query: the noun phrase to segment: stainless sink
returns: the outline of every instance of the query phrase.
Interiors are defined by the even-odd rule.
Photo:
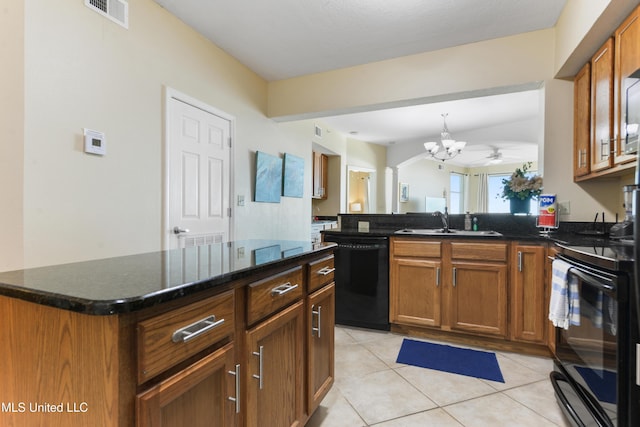
[[[447,231],[441,228],[437,229],[405,229],[397,230],[394,234],[425,235],[455,235],[466,236],[489,237],[501,237],[502,234],[492,230],[470,231],[464,230],[450,229]]]

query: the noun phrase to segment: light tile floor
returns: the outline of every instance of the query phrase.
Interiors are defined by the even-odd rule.
[[[535,427],[556,426],[568,427],[556,402],[548,376],[552,368],[552,359],[525,356],[506,352],[495,352],[506,383],[495,382],[395,363],[404,336],[393,333],[337,326],[335,330],[335,384],[309,421],[307,427],[350,427],[373,426],[383,427],[464,426],[468,427],[529,426]]]

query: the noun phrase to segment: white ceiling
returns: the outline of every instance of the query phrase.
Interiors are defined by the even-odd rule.
[[[154,0],[159,4],[268,81],[272,81],[336,69],[553,27],[567,0],[311,0]],[[447,123],[454,138],[461,139],[463,133],[469,145],[466,152],[485,144],[483,155],[491,154],[494,146],[509,146],[520,143],[523,150],[514,150],[514,155],[524,150],[526,144],[537,142],[538,132],[528,124],[538,115],[538,102],[534,91],[521,94],[509,94],[322,118],[330,127],[343,132],[358,131],[357,139],[382,144],[416,141],[437,135],[442,127],[441,113],[449,113]]]

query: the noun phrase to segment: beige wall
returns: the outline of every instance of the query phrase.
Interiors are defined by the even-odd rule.
[[[571,83],[553,80],[554,71],[581,36],[571,36],[588,28],[590,19],[605,27],[613,5],[636,2],[612,0],[597,19],[603,3],[599,0],[578,31],[566,25],[557,30],[568,43],[560,49],[554,30],[539,31],[268,84],[252,72],[150,0],[130,2],[130,27],[127,31],[85,7],[82,1],[49,0],[5,3],[0,18],[0,63],[3,69],[0,127],[0,191],[3,197],[0,218],[8,228],[0,242],[0,270],[156,250],[160,248],[162,216],[163,90],[167,86],[200,100],[235,117],[234,172],[234,196],[245,195],[246,207],[234,207],[234,239],[269,237],[299,238],[309,233],[311,166],[311,143],[322,143],[341,156],[338,171],[343,183],[349,159],[376,165],[380,189],[384,187],[383,153],[374,153],[375,160],[357,150],[347,153],[345,137],[335,135],[314,141],[312,121],[302,121],[299,127],[276,123],[268,118],[308,118],[346,109],[424,102],[484,93],[538,81],[545,81],[546,108],[544,168],[545,182],[552,182],[559,193],[572,194],[572,219],[591,218],[595,209],[613,213],[620,201],[619,180],[577,185],[571,181]],[[305,158],[305,198],[284,198],[280,204],[252,203],[255,150],[277,155],[288,152]],[[83,154],[81,133],[84,126],[106,132],[109,150],[105,158]],[[345,210],[346,197],[339,197],[340,212]],[[378,204],[384,208],[383,197],[378,197]]]
[[[269,83],[269,115],[280,120],[295,118],[303,118],[356,108],[373,108],[379,104],[423,103],[434,99],[462,97],[469,93],[484,92],[493,88],[502,88],[543,80],[550,77],[553,71],[553,56],[554,30],[550,29],[476,43],[384,61]]]
[[[0,86],[0,154],[0,223],[3,227],[0,249],[0,271],[19,268],[23,262],[24,251],[23,244],[23,180],[24,154],[23,150],[24,124],[24,19],[24,3],[20,1],[3,2],[0,12],[0,67],[1,71]]]
[[[540,152],[540,170],[544,175],[545,191],[558,194],[559,200],[570,201],[571,211],[568,220],[591,221],[595,212],[604,212],[612,221],[617,213],[622,213],[620,187],[625,179],[611,179],[581,184],[573,184],[572,167],[573,115],[573,87],[571,81],[554,79],[583,64],[593,55],[601,42],[613,33],[617,25],[639,1],[621,0],[598,0],[588,4],[577,0],[569,0],[567,7],[555,29],[539,31],[343,69],[276,82],[269,83],[269,115],[279,120],[318,116],[353,110],[365,110],[400,105],[416,104],[503,91],[538,82],[543,82],[543,110],[544,122],[541,126],[541,139],[544,143]]]
[[[246,207],[235,207],[235,239],[280,237],[295,239],[309,234],[310,173],[306,174],[305,198],[283,198],[280,204],[253,203],[254,153],[259,149],[274,155],[282,155],[285,151],[309,159],[304,168],[310,172],[309,141],[300,141],[295,134],[287,133],[265,115],[267,88],[266,82],[150,0],[129,1],[129,29],[124,29],[85,7],[82,1],[53,0],[25,2],[24,80],[25,84],[24,187],[24,215],[19,205],[11,208],[8,215],[24,219],[24,265],[31,266],[157,250],[161,244],[162,223],[163,93],[165,87],[170,87],[202,101],[235,117],[234,172],[234,195],[245,195]],[[98,157],[82,153],[82,127],[105,131],[107,138],[107,156]],[[13,74],[24,74],[19,60],[10,69]],[[2,254],[13,249],[4,238],[0,244]],[[15,75],[14,85],[22,80]]]

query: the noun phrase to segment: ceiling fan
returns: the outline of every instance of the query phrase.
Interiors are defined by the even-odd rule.
[[[493,152],[489,154],[486,158],[486,159],[490,159],[484,164],[486,165],[500,164],[503,160],[503,153],[501,152],[500,151],[498,147],[492,147],[493,151]]]
[[[511,154],[514,150],[512,148],[503,146],[503,147],[494,146],[490,146],[492,152],[484,158],[486,159],[484,165],[487,166],[499,164],[505,161],[512,162],[521,158],[520,156]],[[509,155],[504,155],[502,150],[506,150]]]

